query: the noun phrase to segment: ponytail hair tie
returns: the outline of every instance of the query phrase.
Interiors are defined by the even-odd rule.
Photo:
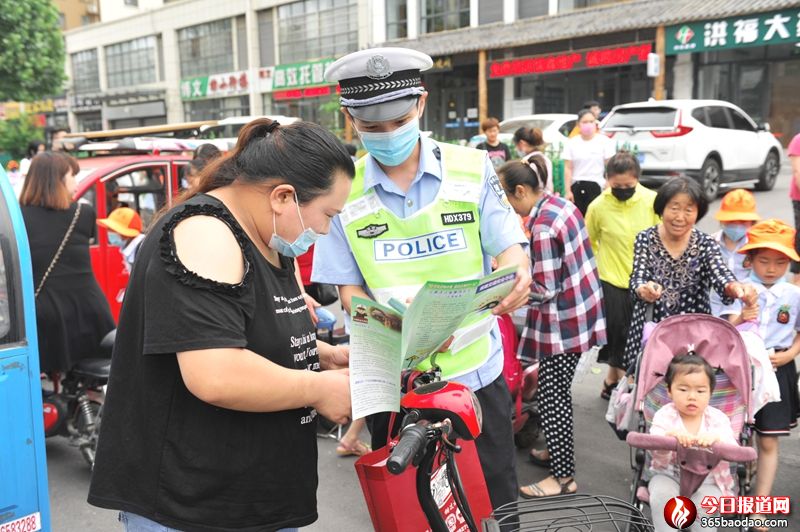
[[[273,133],[280,125],[281,124],[277,121],[273,121],[268,125],[267,125],[265,129],[265,133],[268,134]]]

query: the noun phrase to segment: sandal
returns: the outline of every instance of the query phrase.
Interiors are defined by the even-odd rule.
[[[616,387],[618,383],[616,382],[612,383],[608,383],[604,381],[604,385],[602,391],[601,389],[600,397],[605,400],[610,400],[612,392]]]
[[[529,454],[529,458],[532,463],[540,467],[546,468],[550,468],[550,458],[544,458],[543,456],[546,452],[549,456],[549,453],[546,449],[542,450],[532,449]]]
[[[352,447],[347,446],[342,442],[340,442],[336,450],[337,455],[342,457],[347,456],[363,456],[368,453],[372,451],[371,447],[367,444],[359,440],[358,439]]]
[[[526,499],[534,499],[560,495],[573,494],[577,492],[577,485],[573,477],[569,479],[565,481],[557,480],[560,487],[560,491],[555,493],[549,493],[542,489],[539,482],[524,486],[520,488],[519,492],[522,497]],[[526,489],[530,491],[530,493],[526,491]]]

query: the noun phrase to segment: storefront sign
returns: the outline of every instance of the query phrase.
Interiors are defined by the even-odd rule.
[[[254,82],[256,92],[272,92],[275,67],[260,67],[262,68],[255,69]]]
[[[273,101],[294,100],[327,96],[338,93],[338,87],[332,86],[323,86],[310,88],[276,91],[272,93]]]
[[[440,72],[448,72],[453,70],[453,65],[452,56],[446,56],[433,59],[433,66],[424,73],[428,74]]]
[[[283,90],[300,89],[324,85],[332,85],[324,80],[324,74],[325,70],[334,60],[332,59],[327,59],[305,63],[299,63],[276,66],[273,75],[273,91]]]
[[[76,95],[71,98],[70,109],[74,112],[78,112],[97,111],[101,110],[102,105],[102,101],[99,95]]]
[[[198,99],[222,97],[244,94],[250,92],[250,72],[246,71],[235,72],[190,78],[182,80],[180,89],[182,100],[194,100]]]
[[[489,78],[500,78],[576,70],[580,69],[624,65],[631,63],[642,63],[647,61],[647,56],[652,50],[652,43],[634,45],[585,51],[577,51],[560,54],[545,56],[521,58],[490,62]]]
[[[666,29],[666,51],[668,55],[745,47],[792,43],[800,42],[800,7],[775,12],[689,23],[671,26]]]

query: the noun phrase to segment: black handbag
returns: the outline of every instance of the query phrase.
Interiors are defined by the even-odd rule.
[[[338,300],[338,290],[335,285],[320,283],[313,283],[310,285],[306,286],[306,293],[307,293],[323,306],[327,306],[334,303]]]

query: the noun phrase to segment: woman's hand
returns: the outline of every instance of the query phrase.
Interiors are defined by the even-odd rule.
[[[757,303],[752,305],[745,304],[740,316],[741,322],[752,321],[758,321],[760,314],[760,307]]]
[[[335,370],[347,368],[349,367],[349,345],[332,345],[324,344],[326,347],[323,351],[323,345],[320,341],[318,345],[320,360],[320,365],[323,370]]]
[[[651,281],[639,286],[636,290],[637,295],[643,300],[649,303],[654,303],[660,298],[663,293],[663,287],[657,283]]]
[[[314,394],[317,398],[310,406],[314,407],[320,415],[338,424],[345,424],[350,421],[351,413],[350,387],[349,380],[349,370],[342,369],[315,373]]]
[[[724,291],[726,296],[736,299],[742,300],[745,304],[750,305],[757,303],[758,299],[758,293],[755,287],[751,284],[746,284],[735,281],[726,284]]]
[[[305,301],[313,323],[316,327],[319,321],[319,318],[316,313],[316,308],[320,308],[321,304],[317,302],[314,298],[307,293],[303,292],[303,297]]]

